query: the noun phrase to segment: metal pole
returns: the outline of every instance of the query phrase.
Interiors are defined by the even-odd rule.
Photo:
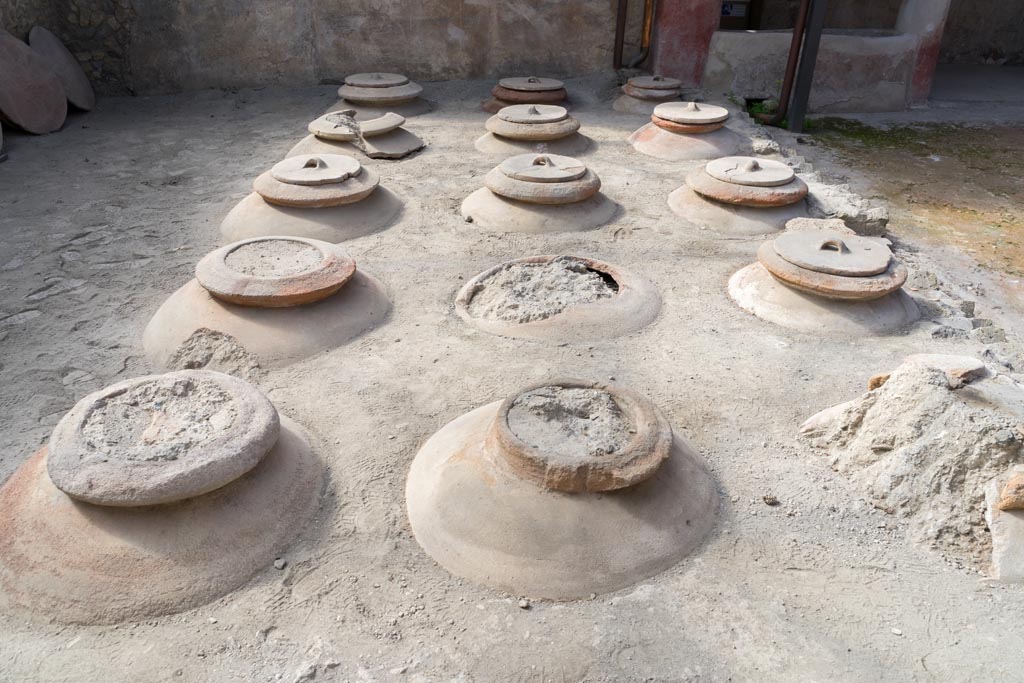
[[[790,106],[788,118],[788,129],[794,132],[802,132],[813,79],[826,12],[827,0],[811,0],[810,14],[808,19],[806,31],[794,88],[793,100]]]

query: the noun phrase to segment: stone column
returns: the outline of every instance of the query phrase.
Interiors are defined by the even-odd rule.
[[[712,36],[719,26],[721,15],[721,0],[662,0],[657,6],[654,32],[652,39],[651,67],[653,72],[680,79],[685,87],[695,87],[701,84]]]
[[[914,68],[908,86],[908,104],[912,106],[926,104],[931,89],[934,73],[938,62],[941,40],[951,0],[904,0],[897,21],[896,28],[899,32],[918,36],[918,45]]]

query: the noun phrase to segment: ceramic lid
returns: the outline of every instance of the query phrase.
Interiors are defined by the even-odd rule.
[[[125,380],[84,397],[63,417],[54,430],[49,443],[48,474],[55,485],[70,496],[96,505],[139,506],[160,504],[197,496],[227,484],[256,466],[275,443],[279,434],[279,417],[273,405],[255,386],[233,376],[205,370],[188,370]]]
[[[197,264],[195,272],[199,284],[217,299],[240,305],[267,308],[279,308],[300,305],[321,300],[337,292],[356,272],[356,264],[339,245],[300,237],[271,236],[248,239],[217,249],[206,256]]]
[[[377,88],[394,87],[404,85],[409,83],[409,79],[401,74],[377,72],[352,74],[345,78],[345,84],[354,87]]]
[[[286,184],[312,186],[340,183],[359,174],[361,170],[360,162],[352,157],[341,155],[301,155],[283,160],[272,167],[271,174],[274,179]]]
[[[500,170],[507,176],[516,180],[537,183],[556,183],[573,181],[582,178],[587,172],[586,166],[581,162],[573,158],[565,156],[548,154],[526,154],[512,157],[506,160],[499,165]]]
[[[554,123],[565,120],[569,116],[566,108],[555,105],[533,104],[506,106],[500,110],[497,115],[500,119],[513,123],[534,124]]]
[[[676,123],[696,125],[716,123],[726,120],[729,115],[728,110],[716,105],[692,102],[668,102],[657,105],[653,112],[655,116]]]
[[[499,81],[500,86],[510,90],[525,91],[529,92],[558,90],[564,87],[564,83],[559,80],[550,78],[532,77],[522,77],[504,78]]]
[[[631,86],[642,89],[665,90],[679,89],[682,85],[682,81],[674,78],[657,75],[651,76],[642,76],[630,78],[628,82]]]
[[[889,248],[875,240],[827,231],[797,232],[783,234],[774,241],[774,247],[777,254],[789,263],[814,272],[853,277],[867,277],[884,273],[890,266],[892,254]]]
[[[745,186],[760,187],[769,187],[783,185],[792,181],[795,176],[794,170],[784,163],[768,159],[760,159],[752,157],[737,156],[721,158],[711,161],[705,167],[705,172],[717,180]]]

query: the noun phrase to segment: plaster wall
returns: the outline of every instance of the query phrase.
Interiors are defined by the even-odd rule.
[[[908,88],[915,64],[918,42],[915,36],[888,32],[830,31],[823,34],[809,105],[813,112],[852,112],[897,111],[905,109],[908,102]],[[702,85],[710,92],[752,99],[778,98],[792,36],[792,31],[718,31],[713,35]]]
[[[895,25],[903,0],[865,0],[860,2],[844,2],[834,1],[829,3],[826,11],[825,28],[850,29],[892,29]],[[758,29],[793,29],[801,0],[763,0]]]
[[[940,63],[967,63],[1024,64],[1024,0],[952,0],[940,49]]]

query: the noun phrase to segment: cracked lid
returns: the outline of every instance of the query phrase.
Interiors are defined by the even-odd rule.
[[[537,124],[554,123],[565,120],[569,116],[566,108],[555,105],[533,104],[507,106],[500,110],[497,115],[501,119],[512,123],[529,124]]]
[[[705,103],[687,102],[670,102],[659,104],[654,110],[654,116],[676,123],[694,125],[717,123],[727,119],[729,115],[728,110],[722,107]]]
[[[409,79],[401,74],[377,72],[352,74],[344,79],[345,84],[353,87],[376,88],[396,87],[409,83]]]
[[[825,231],[785,233],[774,241],[774,250],[784,260],[799,267],[816,272],[849,277],[867,277],[882,274],[888,269],[892,260],[892,254],[889,248],[875,240]]]
[[[314,186],[340,183],[359,174],[361,169],[359,161],[351,157],[342,155],[301,155],[283,160],[272,167],[271,172],[272,177],[280,182],[292,185]]]
[[[576,159],[565,156],[549,154],[526,154],[512,157],[501,163],[499,168],[505,175],[516,180],[538,183],[554,183],[574,181],[583,177],[587,171],[586,165]]]
[[[500,86],[507,89],[512,90],[531,92],[560,90],[564,87],[564,83],[556,79],[531,76],[529,77],[522,77],[504,78],[499,81]]]
[[[665,90],[679,89],[682,85],[682,81],[674,78],[657,75],[651,76],[642,76],[630,78],[627,82],[633,87],[642,89]]]
[[[722,158],[711,161],[705,167],[705,172],[709,175],[718,180],[740,185],[756,187],[770,187],[783,185],[792,181],[795,176],[794,170],[784,163],[768,159],[760,159],[752,157],[736,156]]]

